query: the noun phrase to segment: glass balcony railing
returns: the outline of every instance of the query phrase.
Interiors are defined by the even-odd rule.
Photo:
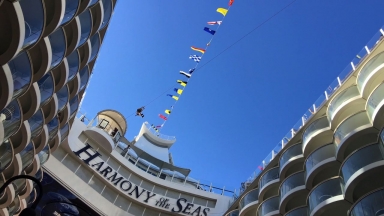
[[[97,33],[90,38],[91,46],[91,53],[90,58],[88,62],[92,61],[96,56],[99,51],[100,45],[100,41],[99,34]]]
[[[26,199],[26,203],[28,208],[32,206],[36,199],[36,190],[32,190],[32,191],[28,197]]]
[[[40,181],[42,181],[43,177],[43,172],[41,168],[36,172],[36,173],[34,177]]]
[[[64,32],[62,28],[58,28],[57,30],[48,36],[48,38],[49,38],[52,50],[52,60],[50,69],[55,67],[63,60],[66,48],[66,42]]]
[[[335,151],[334,144],[332,143],[321,147],[316,150],[309,155],[305,163],[306,171],[307,175],[311,172],[314,167],[321,162],[329,158],[335,157]]]
[[[360,95],[358,88],[354,85],[349,87],[337,95],[331,102],[328,107],[328,120],[330,120],[331,121],[334,117],[336,113],[336,111],[340,106],[343,103],[348,100],[352,98]]]
[[[281,184],[280,191],[280,198],[284,197],[286,194],[295,188],[305,185],[305,180],[304,171],[293,174],[285,179],[285,181]]]
[[[18,56],[11,60],[8,64],[12,74],[13,82],[14,86],[13,99],[21,95],[27,90],[30,83],[31,82],[32,72],[30,61],[28,56],[26,52],[21,52]]]
[[[54,117],[47,125],[49,137],[49,141],[51,141],[56,135],[58,131],[59,123],[58,118]]]
[[[89,70],[87,66],[85,67],[81,70],[79,76],[80,74],[80,86],[79,91],[83,90],[88,82],[89,78]]]
[[[340,179],[338,178],[334,178],[323,182],[318,185],[310,192],[308,200],[309,208],[309,212],[311,213],[319,204],[328,199],[337,196],[342,195],[342,191]]]
[[[372,122],[373,120],[373,115],[375,110],[379,104],[383,101],[384,97],[384,83],[383,83],[378,87],[377,87],[369,97],[368,99],[366,108],[368,116],[369,117]]]
[[[8,212],[9,215],[13,215],[17,213],[20,209],[20,201],[19,196],[16,196],[14,200],[12,202],[7,208]]]
[[[57,93],[56,91],[56,95],[58,99],[58,112],[62,111],[67,103],[68,103],[69,95],[69,91],[67,85],[63,86]]]
[[[372,163],[384,160],[384,146],[381,144],[376,143],[378,144],[375,144],[369,145],[357,150],[347,158],[341,167],[341,172],[340,174],[342,182],[345,185],[354,173],[360,169]]]
[[[91,0],[89,4],[89,8],[90,7],[96,4],[99,0]]]
[[[239,210],[236,210],[232,211],[225,216],[239,216]]]
[[[287,213],[285,216],[307,216],[308,214],[308,209],[305,205],[304,207],[297,208]]]
[[[254,189],[248,192],[241,200],[239,204],[240,210],[240,211],[247,205],[252,202],[254,202],[258,200],[259,191],[258,187],[257,189]]]
[[[15,195],[19,195],[22,190],[25,189],[26,185],[26,179],[16,179],[18,180],[14,180],[12,183],[13,186],[15,191]]]
[[[272,212],[275,211],[279,210],[279,206],[280,198],[279,196],[275,196],[275,197],[270,198],[263,202],[260,206],[258,211],[258,215],[261,216],[267,215],[267,214]]]
[[[60,129],[61,138],[62,142],[66,137],[67,139],[69,132],[69,127],[68,123],[66,124]]]
[[[360,126],[370,124],[370,122],[366,112],[362,111],[350,117],[341,123],[336,130],[334,136],[334,143],[337,147],[341,142],[344,138],[345,138],[353,131]]]
[[[12,100],[9,105],[2,110],[0,112],[0,121],[2,121],[4,129],[4,140],[6,140],[15,133],[16,133],[19,128],[21,124],[21,111],[18,103],[17,100]]]
[[[104,16],[101,27],[99,28],[102,29],[108,24],[108,23],[111,17],[112,13],[112,4],[111,0],[102,0],[102,2],[104,10]]]
[[[84,44],[88,38],[91,32],[92,26],[92,21],[91,14],[89,9],[86,10],[78,16],[80,21],[81,31],[80,39],[79,43],[77,47],[78,47]]]
[[[291,159],[297,156],[302,155],[303,151],[302,150],[302,144],[300,143],[301,144],[297,144],[290,147],[284,152],[280,158],[279,165],[280,163],[280,171],[284,165]]]
[[[34,146],[35,145],[31,142],[19,153],[22,161],[22,169],[23,171],[33,162],[35,153]]]
[[[306,129],[303,134],[303,145],[306,146],[306,145],[315,133],[326,128],[329,128],[329,122],[327,118],[328,117],[324,117],[320,118],[311,123]]]
[[[60,25],[64,25],[65,24],[74,17],[75,14],[79,5],[79,0],[66,0],[65,3],[65,10],[63,19]]]
[[[4,171],[11,163],[13,158],[13,150],[10,142],[7,141],[0,144],[0,153],[1,151],[0,158],[0,173]]]
[[[367,195],[358,201],[356,203],[352,208],[350,212],[349,216],[380,216],[384,215],[384,189],[380,189],[380,190],[374,192]]]
[[[265,185],[274,180],[279,179],[279,167],[274,167],[276,168],[273,168],[264,173],[264,175],[260,178],[259,182],[259,186],[261,190],[262,190]]]
[[[44,117],[42,111],[39,109],[32,117],[28,119],[28,121],[30,126],[31,134],[31,139],[33,139],[38,135],[41,133],[44,123]]]
[[[40,105],[43,106],[49,102],[53,94],[54,90],[54,81],[51,73],[50,72],[46,74],[45,74],[37,83],[39,87],[41,98],[41,100]]]
[[[79,100],[77,96],[76,96],[69,101],[70,109],[70,118],[71,118],[76,114],[79,104]]]
[[[40,165],[43,165],[49,158],[50,153],[50,149],[49,145],[46,145],[38,154],[39,159],[40,161]]]
[[[361,91],[364,84],[377,67],[384,63],[384,52],[381,53],[375,56],[370,60],[369,61],[360,72],[358,75],[357,80],[357,86],[359,89]]]
[[[80,58],[77,50],[76,50],[71,53],[71,54],[66,57],[67,59],[69,71],[68,78],[68,82],[72,80],[75,76],[77,73],[79,69],[80,62]]]
[[[25,37],[24,42],[22,47],[24,48],[37,42],[37,41],[42,33],[44,25],[44,9],[43,5],[42,0],[20,0],[19,2],[23,13],[25,25]]]

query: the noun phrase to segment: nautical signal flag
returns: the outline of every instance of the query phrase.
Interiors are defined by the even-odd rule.
[[[195,70],[195,68],[189,70],[189,74],[192,74]]]
[[[166,95],[170,97],[171,97],[177,101],[179,98],[179,97],[169,94]]]
[[[199,63],[201,59],[201,57],[196,55],[190,55],[189,59],[193,59],[195,62]]]
[[[226,16],[228,10],[224,8],[218,8],[217,11],[218,12],[222,14],[224,16]]]
[[[158,132],[160,131],[156,128],[158,127],[155,127],[152,123],[151,127],[157,132]]]
[[[209,25],[217,25],[215,24],[220,25],[221,25],[222,21],[211,21],[206,23]]]
[[[161,114],[159,114],[159,117],[164,120],[168,120],[167,117]]]
[[[171,115],[171,110],[165,110],[165,113],[169,115],[170,113]]]
[[[188,78],[192,77],[190,76],[192,75],[183,71],[180,71],[180,74],[184,75]]]
[[[177,79],[177,84],[178,82],[181,86],[185,87],[187,84],[187,82],[186,81],[178,80]]]
[[[233,6],[232,5],[234,2],[234,0],[230,0],[228,4],[229,6]]]
[[[205,31],[213,35],[217,32],[216,31],[209,29],[211,28],[205,27],[204,26],[204,31]]]
[[[182,89],[174,88],[174,91],[178,93],[180,96],[182,94],[183,90]]]
[[[204,54],[205,52],[205,50],[201,48],[196,48],[198,47],[191,46],[191,48],[192,50],[200,52]]]

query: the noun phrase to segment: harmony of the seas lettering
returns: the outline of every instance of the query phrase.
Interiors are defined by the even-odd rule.
[[[138,186],[126,179],[113,169],[107,164],[103,161],[97,163],[91,164],[91,161],[101,156],[101,154],[96,151],[87,143],[86,146],[81,149],[77,151],[73,151],[80,159],[94,170],[99,172],[101,176],[107,180],[134,199],[141,201],[145,203],[149,204],[149,199],[153,198],[156,200],[154,205],[172,212],[195,216],[208,216],[208,212],[210,211],[210,208],[203,208],[199,205],[196,209],[194,204],[190,203],[184,198],[179,198],[176,202],[174,207],[170,210],[170,199],[163,197],[161,197],[154,193]],[[89,157],[85,158],[80,156],[83,152],[85,154]],[[92,151],[91,154],[88,150]]]

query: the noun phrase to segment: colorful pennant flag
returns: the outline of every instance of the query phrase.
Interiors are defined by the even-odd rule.
[[[228,10],[224,8],[218,8],[217,11],[218,12],[222,14],[224,16],[226,16]]]
[[[211,28],[205,27],[204,26],[204,31],[205,31],[213,35],[214,35],[216,31],[209,29]]]
[[[233,6],[232,5],[234,2],[234,0],[230,0],[228,4],[229,6]]]
[[[185,87],[187,84],[187,82],[186,81],[178,80],[177,79],[177,84],[178,82],[181,86]]]
[[[182,89],[174,88],[174,91],[178,93],[180,96],[182,94],[183,90]]]
[[[179,97],[169,94],[166,95],[170,97],[171,97],[177,101],[179,98]]]
[[[217,25],[215,24],[220,25],[221,25],[222,21],[211,21],[206,23],[209,25]]]
[[[159,114],[159,117],[163,119],[163,120],[167,120],[167,117],[161,114]]]
[[[165,110],[165,113],[169,115],[170,113],[171,115],[171,110]]]
[[[192,75],[183,71],[180,71],[180,74],[184,75],[188,78],[192,77],[190,76]]]
[[[195,68],[189,70],[189,74],[192,74],[195,70]]]
[[[201,48],[196,48],[198,47],[191,46],[191,48],[192,50],[200,52],[204,54],[205,52],[205,50]]]
[[[159,132],[159,131],[152,123],[151,127],[157,132]]]
[[[202,58],[196,55],[190,55],[189,59],[193,59],[195,62],[199,63],[201,59]]]

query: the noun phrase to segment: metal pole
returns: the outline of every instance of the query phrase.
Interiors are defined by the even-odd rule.
[[[365,48],[368,54],[370,54],[370,51],[368,47],[366,45]]]
[[[353,62],[351,62],[351,65],[354,71],[356,70],[355,66]]]

